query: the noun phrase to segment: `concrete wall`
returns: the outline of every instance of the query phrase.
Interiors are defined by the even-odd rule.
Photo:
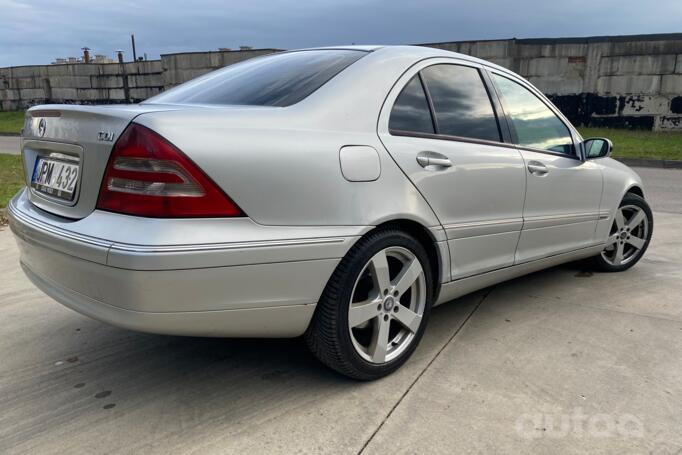
[[[607,37],[542,39],[522,39],[433,43],[423,44],[476,56],[508,68],[524,76],[550,97],[575,124],[584,125],[669,130],[682,130],[682,34]],[[161,91],[218,68],[250,58],[278,51],[274,49],[185,53],[163,55],[159,61],[119,64],[87,64],[0,68],[0,100],[3,110],[17,109],[44,102],[87,103],[115,103],[140,101]]]
[[[163,70],[164,86],[167,89],[214,70],[232,64],[251,58],[279,51],[279,49],[257,49],[253,50],[182,53],[162,55],[161,60]]]
[[[609,37],[542,39],[520,39],[426,44],[426,46],[436,47],[476,56],[491,61],[521,74],[551,98],[556,105],[576,124],[581,125],[669,130],[682,130],[682,34]]]
[[[92,104],[138,102],[163,91],[164,85],[161,60],[141,62],[97,64],[69,64],[0,68],[0,102],[3,110],[23,109],[41,103]]]
[[[1,110],[11,110],[24,109],[33,105],[46,103],[93,104],[132,103],[141,101],[171,87],[221,67],[257,56],[275,52],[275,49],[210,52],[175,54],[165,55],[159,60],[139,62],[96,64],[67,64],[0,68],[0,98]]]

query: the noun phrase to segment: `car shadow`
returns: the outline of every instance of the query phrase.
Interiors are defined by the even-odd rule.
[[[79,362],[74,362],[74,382],[88,382],[87,376],[106,373],[112,382],[129,385],[130,389],[140,392],[147,385],[153,385],[152,377],[163,383],[175,382],[175,389],[184,386],[195,388],[199,382],[205,381],[201,386],[209,388],[212,381],[216,381],[216,385],[226,382],[243,382],[254,388],[260,381],[266,389],[269,384],[280,384],[299,381],[310,385],[316,382],[322,386],[343,384],[350,385],[359,383],[331,370],[318,361],[309,351],[302,337],[290,339],[234,339],[167,336],[133,332],[113,327],[88,319],[75,320],[71,330],[87,331],[85,344],[74,339],[66,341]],[[524,288],[524,281],[538,285],[556,275],[581,277],[593,275],[582,263],[570,263],[511,280],[477,292],[481,296],[496,288],[513,292]],[[430,325],[438,324],[455,329],[462,319],[462,313],[456,306],[467,305],[470,297],[465,296],[442,304],[432,310]],[[425,339],[443,335],[430,330],[426,330]],[[131,377],[146,377],[145,381],[127,381]]]
[[[137,414],[160,419],[172,429],[176,422],[168,416],[183,416],[181,420],[213,427],[236,429],[271,418],[285,418],[301,409],[343,411],[354,401],[358,407],[370,406],[367,396],[378,412],[395,401],[447,343],[489,289],[451,301],[434,309],[426,334],[414,357],[398,372],[379,381],[368,383],[351,380],[325,367],[309,352],[302,339],[231,339],[179,337],[144,334],[116,328],[85,318],[65,314],[59,333],[55,333],[53,350],[64,356],[63,360],[31,372],[19,381],[10,381],[6,405],[10,407],[39,400],[43,409],[24,422],[17,423],[5,441],[9,444],[18,443],[37,425],[43,424],[66,431],[76,421],[97,418],[101,424],[109,420]],[[523,290],[522,280],[539,283],[556,274],[569,277],[583,270],[579,265],[570,264],[498,285],[513,293]],[[142,427],[149,424],[141,420]]]

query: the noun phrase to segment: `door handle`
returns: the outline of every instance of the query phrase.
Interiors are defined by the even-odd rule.
[[[452,163],[448,157],[442,154],[428,151],[424,151],[419,153],[416,158],[419,165],[425,168],[429,166],[434,166],[444,168],[451,167]]]
[[[538,161],[531,161],[527,163],[527,168],[530,173],[534,175],[541,176],[542,176],[546,175],[549,171],[546,165]]]

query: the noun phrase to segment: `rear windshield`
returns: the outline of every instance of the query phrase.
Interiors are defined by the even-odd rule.
[[[242,105],[265,106],[288,106],[301,101],[355,61],[368,53],[364,51],[348,50],[311,50],[274,54],[245,61],[208,74],[179,86],[147,100],[148,103],[193,104]]]

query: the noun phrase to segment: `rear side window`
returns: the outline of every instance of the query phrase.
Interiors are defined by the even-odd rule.
[[[153,103],[276,106],[282,107],[294,104],[302,100],[319,88],[344,69],[365,55],[366,51],[346,50],[312,50],[274,54],[245,61],[208,74],[151,98],[146,102]]]
[[[415,75],[403,89],[396,100],[390,115],[389,124],[389,129],[409,132],[428,133],[434,134],[434,127],[428,103],[422,84],[418,75]]]
[[[490,98],[479,73],[477,69],[465,66],[449,64],[439,64],[424,69],[421,73],[426,87],[431,97],[435,112],[437,130],[438,134],[493,141],[501,141],[497,120]]]
[[[505,77],[493,74],[494,80],[500,92],[501,98],[505,112],[511,121],[516,138],[516,144],[537,149],[551,151],[570,155],[574,155],[572,138],[567,127],[541,100],[525,87]]]

